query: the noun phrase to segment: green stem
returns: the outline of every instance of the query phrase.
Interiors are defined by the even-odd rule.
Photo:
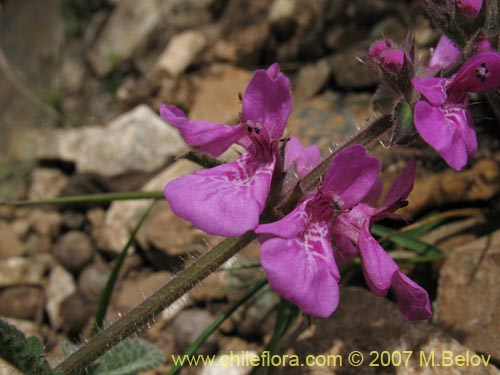
[[[114,287],[118,278],[119,273],[121,269],[129,248],[134,241],[137,233],[148,216],[156,201],[153,201],[141,217],[130,235],[128,240],[120,254],[117,258],[107,281],[104,289],[101,295],[95,317],[95,321],[90,335],[93,336],[104,327],[104,320]]]
[[[156,199],[163,198],[164,195],[162,191],[153,191],[149,192],[135,192],[113,193],[109,193],[86,195],[62,197],[49,199],[18,201],[0,201],[0,206],[4,205],[9,206],[26,206],[35,205],[58,204],[92,203],[108,202],[120,200]]]
[[[99,332],[82,347],[73,353],[55,369],[65,374],[74,374],[83,373],[88,366],[108,349],[132,333],[144,326],[199,282],[257,237],[254,232],[250,231],[239,237],[226,239],[202,256],[159,290],[145,300],[138,306],[106,329]]]
[[[233,312],[255,295],[259,290],[267,284],[267,279],[265,278],[258,281],[258,283],[239,300],[234,304],[226,311],[218,316],[202,333],[189,347],[180,357],[185,358],[193,355],[196,351],[210,336],[215,330],[219,328],[222,323],[233,314]],[[168,375],[174,375],[181,369],[182,365],[175,364],[167,374]]]

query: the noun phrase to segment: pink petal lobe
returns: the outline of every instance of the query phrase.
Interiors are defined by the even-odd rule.
[[[174,106],[161,104],[160,109],[161,118],[178,129],[187,144],[193,147],[197,147],[201,152],[205,152],[215,157],[217,157],[229,148],[232,144],[237,142],[244,134],[241,126],[230,126],[222,124],[213,123],[206,121],[188,120],[184,112]]]
[[[331,162],[325,175],[325,179],[321,188],[321,192],[333,194],[334,199],[339,200],[343,209],[349,209],[361,201],[372,189],[373,185],[377,183],[378,177],[381,167],[381,163],[379,159],[367,156],[364,147],[360,145],[355,145],[340,152]]]
[[[307,206],[313,196],[309,196],[298,205],[296,206],[294,210],[280,220],[269,224],[260,224],[255,230],[256,233],[261,234],[271,234],[282,238],[289,239],[297,237],[306,227],[310,219],[307,210]]]
[[[284,160],[285,170],[289,169],[293,163],[295,163],[298,176],[302,178],[314,168],[321,161],[320,150],[317,145],[306,146],[308,147],[303,146],[297,138],[293,137],[286,143],[285,150],[285,162]]]
[[[279,66],[274,64],[267,70],[260,70],[256,71],[252,78],[243,95],[242,106],[242,118],[244,123],[250,122],[256,125],[260,125],[266,128],[272,139],[277,139],[281,138],[291,110],[292,100],[289,80],[285,75],[279,72]]]
[[[416,104],[414,111],[414,120],[415,126],[418,132],[423,139],[436,150],[451,167],[457,170],[461,170],[467,164],[467,151],[460,129],[470,125],[462,123],[468,120],[464,109],[461,110],[453,107],[447,107],[445,111],[440,107],[435,107],[424,101],[421,101]],[[470,132],[465,136],[470,137]]]
[[[451,79],[446,78],[426,77],[415,77],[411,79],[411,82],[416,91],[423,95],[428,101],[434,105],[438,106],[444,103],[447,99],[447,86]]]
[[[484,51],[473,56],[465,62],[455,75],[452,82],[449,87],[450,93],[451,91],[464,92],[471,92],[482,93],[494,90],[500,88],[500,52],[492,51]]]
[[[245,153],[236,161],[213,168],[199,171],[193,174],[182,177],[170,182],[165,188],[165,196],[175,214],[191,222],[196,227],[210,234],[228,237],[237,236],[255,228],[258,224],[260,215],[264,208],[269,191],[275,163],[274,159],[264,164],[255,161],[250,153]]]
[[[453,41],[450,40],[447,36],[443,34],[439,40],[434,52],[429,62],[428,70],[431,71],[437,72],[437,71],[452,67],[456,65],[460,62],[461,58],[461,52],[458,48]]]
[[[340,276],[333,257],[333,253],[328,236],[328,230],[325,223],[313,223],[298,237],[291,239],[274,238],[264,242],[261,248],[261,263],[267,275],[270,286],[278,293],[301,308],[305,313],[319,317],[329,317],[337,307],[339,300],[339,290],[338,283]]]
[[[399,202],[406,200],[408,196],[413,188],[415,178],[416,168],[416,163],[414,160],[409,162],[409,163],[392,184],[387,194],[383,204],[381,208],[386,209],[394,205]]]
[[[399,268],[392,258],[385,251],[380,245],[372,236],[369,231],[369,221],[367,221],[361,230],[359,236],[359,241],[358,245],[360,253],[363,272],[367,284],[372,292],[379,297],[385,296],[391,285],[393,275]]]
[[[398,306],[401,313],[407,320],[425,320],[430,319],[432,315],[429,297],[425,290],[405,275],[399,271],[394,273],[392,283],[396,296]]]
[[[483,0],[456,0],[456,4],[459,9],[465,14],[473,18],[478,16],[481,10],[482,6]]]

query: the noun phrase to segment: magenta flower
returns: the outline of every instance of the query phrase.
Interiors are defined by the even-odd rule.
[[[357,144],[341,152],[333,159],[326,173],[324,181],[318,191],[304,196],[295,209],[282,219],[274,223],[258,225],[255,232],[265,234],[261,248],[261,262],[271,286],[277,293],[301,307],[303,311],[314,316],[327,317],[336,309],[339,301],[339,291],[338,284],[340,276],[335,260],[330,240],[330,228],[337,214],[353,208],[368,194],[377,180],[381,162],[376,158],[367,156],[363,147]]]
[[[334,240],[337,246],[336,258],[338,263],[342,265],[350,261],[358,255],[360,256],[364,277],[371,291],[377,296],[381,297],[386,295],[390,287],[393,286],[397,299],[397,303],[401,313],[409,320],[418,320],[429,319],[431,315],[429,298],[427,292],[398,270],[400,268],[390,256],[371,235],[371,223],[392,216],[397,216],[393,212],[406,203],[406,199],[413,188],[416,164],[412,161],[393,183],[381,207],[377,208],[373,207],[374,202],[378,200],[381,190],[381,184],[375,184],[372,190],[364,200],[348,212],[338,216],[331,228]]]
[[[162,104],[160,108],[161,117],[178,129],[188,144],[214,156],[218,156],[234,143],[242,145],[246,150],[238,160],[176,179],[165,187],[165,196],[175,214],[193,223],[194,226],[210,234],[229,237],[240,235],[257,226],[267,198],[276,166],[281,169],[277,139],[281,139],[291,108],[291,96],[289,80],[279,70],[278,64],[274,64],[266,70],[256,70],[243,95],[240,127],[187,119],[184,113],[176,107]]]
[[[458,8],[461,11],[465,14],[473,18],[477,17],[481,10],[483,1],[481,0],[456,0],[456,4]]]
[[[461,53],[460,49],[456,46],[454,42],[449,39],[446,35],[442,35],[429,62],[429,65],[426,72],[433,75],[439,71],[445,69],[450,68],[460,63],[461,59]]]
[[[289,141],[286,143],[284,159],[284,164],[285,170],[290,169],[292,165],[295,165],[298,177],[302,178],[310,172],[314,167],[318,165],[321,159],[320,153],[320,149],[317,145],[313,145],[304,147],[297,138],[291,137]]]
[[[405,54],[404,50],[394,45],[395,44],[388,40],[378,40],[372,44],[369,50],[368,56],[383,67],[388,70],[394,73],[400,72],[404,63],[405,58]]]
[[[466,165],[468,157],[472,157],[477,151],[477,141],[468,100],[468,92],[482,93],[500,88],[500,52],[486,51],[477,54],[467,60],[454,76],[450,78],[426,77],[416,77],[411,80],[416,91],[423,95],[428,101],[420,101],[415,105],[414,114],[414,122],[417,130],[422,138],[437,151],[452,168],[460,170]]]

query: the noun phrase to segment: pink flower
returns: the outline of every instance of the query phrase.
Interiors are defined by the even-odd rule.
[[[429,65],[427,69],[427,73],[432,75],[436,73],[441,70],[445,69],[450,68],[460,63],[461,59],[461,53],[460,49],[456,46],[454,42],[449,39],[446,35],[442,35],[429,62]]]
[[[259,225],[255,231],[260,234],[264,234],[261,250],[261,262],[272,288],[279,294],[301,307],[303,311],[314,316],[327,317],[336,309],[339,301],[339,293],[338,284],[340,276],[334,257],[330,239],[330,228],[337,214],[353,208],[368,194],[377,180],[381,162],[376,158],[367,156],[363,147],[357,144],[341,152],[333,159],[327,171],[322,185],[316,192],[306,195],[292,212],[277,222]]]
[[[483,93],[500,88],[500,53],[492,51],[485,51],[477,54],[467,60],[454,76],[450,78],[426,77],[416,77],[411,80],[416,91],[423,95],[428,101],[419,101],[414,107],[414,122],[417,130],[422,138],[437,151],[452,168],[460,170],[466,165],[468,157],[472,157],[477,151],[477,141],[468,100],[468,92]]]
[[[315,145],[304,147],[297,138],[291,137],[289,141],[286,143],[284,161],[285,170],[290,169],[292,165],[295,165],[298,177],[302,178],[310,172],[314,167],[318,165],[321,159],[319,146]]]
[[[401,313],[409,320],[416,320],[429,319],[431,315],[429,297],[425,290],[399,271],[398,265],[371,235],[371,223],[390,216],[394,216],[393,212],[406,203],[405,201],[413,187],[416,165],[412,161],[393,183],[381,207],[373,208],[374,201],[378,200],[381,190],[381,183],[374,184],[372,190],[362,202],[354,207],[349,212],[339,215],[331,227],[334,241],[337,247],[336,258],[337,262],[342,265],[350,261],[356,256],[360,255],[364,277],[371,291],[377,296],[381,297],[386,295],[390,287],[393,286],[397,299],[397,303]]]
[[[187,144],[217,157],[234,143],[242,145],[246,150],[238,160],[176,179],[165,187],[165,196],[175,214],[193,223],[194,226],[210,234],[229,237],[240,235],[257,226],[267,198],[275,169],[282,168],[279,158],[278,141],[282,136],[291,108],[291,92],[288,78],[280,72],[278,64],[274,64],[266,70],[256,70],[243,95],[242,102],[241,124],[237,127],[204,121],[188,120],[183,112],[174,106],[162,104],[160,108],[161,117],[180,131]]]
[[[380,40],[373,43],[370,48],[368,55],[371,59],[378,63],[384,68],[394,73],[400,72],[404,63],[405,58],[405,54],[404,50],[394,45],[395,44],[388,40]]]
[[[481,10],[483,1],[481,0],[456,0],[456,4],[458,8],[461,11],[465,14],[473,18],[477,17]]]

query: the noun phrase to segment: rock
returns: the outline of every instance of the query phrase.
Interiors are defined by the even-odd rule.
[[[57,329],[61,328],[63,321],[61,313],[61,305],[65,298],[77,291],[73,277],[61,266],[55,266],[52,270],[50,274],[46,289],[46,299],[47,297],[46,309],[52,329]]]
[[[68,229],[81,229],[85,221],[85,216],[82,214],[78,212],[74,211],[64,211],[62,214],[62,226]]]
[[[298,74],[298,76],[295,82],[292,86],[294,105],[314,96],[325,86],[328,81],[330,73],[329,63],[323,59],[316,63],[307,65],[301,68]]]
[[[49,254],[41,254],[25,258],[21,257],[12,257],[4,260],[0,260],[0,288],[15,285],[44,285],[44,277],[46,273],[53,264],[54,260]]]
[[[28,219],[32,228],[42,237],[55,238],[59,233],[60,228],[62,220],[60,213],[53,211],[47,211],[39,209],[33,209],[29,214]]]
[[[165,271],[150,273],[149,275],[140,274],[133,278],[122,280],[117,287],[115,297],[113,298],[116,309],[120,314],[126,313],[142,302],[163,285],[171,278],[171,274]]]
[[[216,65],[211,67],[206,76],[202,78],[197,89],[193,106],[189,114],[189,118],[216,122],[226,124],[234,124],[238,122],[238,113],[241,112],[241,105],[238,99],[238,93],[243,93],[251,77],[251,73],[247,71],[227,65]]]
[[[270,23],[273,24],[287,22],[293,22],[293,17],[297,4],[297,0],[274,0],[268,15]]]
[[[24,247],[17,235],[13,225],[10,225],[4,222],[0,222],[0,260],[6,259],[10,257],[21,256],[24,250]]]
[[[89,300],[94,301],[98,301],[105,286],[109,276],[110,270],[109,266],[103,263],[94,263],[84,268],[80,274],[78,280],[78,288]]]
[[[92,234],[96,241],[99,248],[117,253],[121,252],[127,241],[131,231],[135,226],[140,217],[151,203],[146,200],[139,200],[141,201],[113,202],[104,216],[104,211],[95,211],[88,214],[92,223]],[[199,165],[184,159],[177,161],[152,179],[143,187],[142,191],[161,191],[169,181],[181,176],[195,171],[201,169]]]
[[[496,360],[500,360],[500,302],[498,286],[500,282],[500,229],[491,234],[453,249],[441,269],[439,280],[438,297],[435,303],[434,321],[463,343],[476,351],[491,354]]]
[[[36,154],[39,159],[54,159],[75,162],[78,173],[91,172],[106,176],[114,176],[133,171],[150,172],[163,165],[168,157],[174,156],[187,149],[187,148],[177,130],[167,124],[146,105],[140,105],[132,110],[119,116],[104,127],[86,127],[81,129],[59,132],[39,141]]]
[[[216,375],[220,374],[219,367],[224,367],[224,374],[231,375],[249,375],[253,368],[248,362],[250,357],[257,356],[260,354],[254,346],[236,337],[229,340],[219,351],[214,360],[214,365],[210,366],[204,366],[199,373],[201,375]],[[232,358],[233,363],[227,363],[227,358]]]
[[[500,185],[498,182],[500,178],[500,165],[495,159],[485,158],[478,161],[468,170],[458,172],[448,169],[439,173],[426,172],[417,174],[416,180],[412,191],[408,199],[411,204],[397,212],[411,216],[421,211],[432,207],[448,205],[454,203],[460,202],[462,205],[468,202],[487,201],[500,192]],[[386,180],[391,181],[395,178],[394,173]]]
[[[12,318],[30,320],[34,320],[41,317],[40,315],[43,299],[43,294],[40,288],[28,286],[14,286],[0,291],[0,316],[4,316]]]
[[[195,229],[192,224],[180,218],[173,213],[167,201],[158,201],[140,230],[137,237],[143,247],[148,248],[152,246],[162,251],[168,256],[177,256],[196,251],[201,251],[207,248],[204,232]]]
[[[138,48],[146,44],[151,35],[163,20],[162,14],[159,10],[161,4],[161,0],[144,0],[139,3],[133,0],[123,0],[118,3],[98,37],[88,54],[88,58],[92,67],[99,77],[105,76],[115,67],[120,63],[130,58]]]
[[[291,367],[292,366],[275,367],[276,374],[317,374],[326,368],[342,368],[342,374],[372,374],[376,373],[409,375],[414,374],[434,374],[438,375],[457,374],[469,374],[472,367],[455,364],[448,366],[438,366],[444,356],[471,356],[477,354],[447,335],[440,329],[426,322],[409,322],[402,317],[394,303],[382,298],[377,298],[367,291],[357,287],[341,288],[341,303],[331,318],[314,320],[311,325],[304,318],[287,334],[287,338],[280,343],[278,351],[285,352],[289,355],[298,355],[301,363],[305,363],[305,357],[314,353],[318,366]],[[403,365],[382,365],[382,351],[387,351],[391,357],[398,361],[399,355],[391,353],[400,353]],[[474,366],[473,373],[482,375],[495,374],[498,370],[490,363],[488,366]],[[349,354],[357,351],[364,360],[360,366],[351,366],[348,362]],[[436,365],[424,365],[426,359],[434,356]],[[407,364],[404,350],[411,352]],[[323,360],[331,362],[320,367]]]
[[[64,267],[72,273],[75,274],[79,273],[83,268],[91,262],[95,254],[95,249],[90,239],[86,233],[79,231],[73,230],[62,235],[54,246],[53,252],[55,256]]]
[[[367,94],[352,94],[342,95],[329,91],[293,108],[287,127],[290,131],[292,136],[297,136],[304,144],[318,144],[324,153],[330,149],[333,145],[340,144],[357,132],[358,126],[367,120],[372,112],[371,96]]]
[[[64,332],[71,336],[78,335],[86,325],[91,317],[96,307],[91,305],[85,295],[77,291],[64,299],[61,303],[60,311],[63,322],[62,323],[62,328]]]
[[[200,52],[204,49],[207,44],[207,40],[203,34],[194,30],[189,30],[176,35],[172,38],[170,40],[167,46],[160,56],[153,70],[154,71],[153,75],[155,76],[164,72],[175,77],[184,72],[192,63]]]
[[[175,317],[172,322],[171,328],[175,333],[177,348],[181,353],[188,348],[199,335],[214,321],[215,317],[210,314],[206,309],[193,308],[184,310]],[[200,354],[212,354],[216,352],[218,347],[217,340],[217,333],[212,334],[196,352]]]
[[[409,29],[402,23],[400,17],[390,16],[386,17],[375,25],[372,29],[370,33],[370,40],[376,40],[384,38],[388,38],[398,42],[404,41]]]
[[[59,196],[68,183],[68,178],[60,171],[56,169],[42,168],[36,168],[31,175],[31,182],[28,193],[28,199],[33,200],[55,198]]]
[[[367,53],[367,49],[363,48],[356,49],[349,49],[336,53],[330,60],[330,66],[337,85],[345,89],[358,89],[374,87],[378,82],[378,77],[364,64],[357,59],[357,56],[362,56]]]

